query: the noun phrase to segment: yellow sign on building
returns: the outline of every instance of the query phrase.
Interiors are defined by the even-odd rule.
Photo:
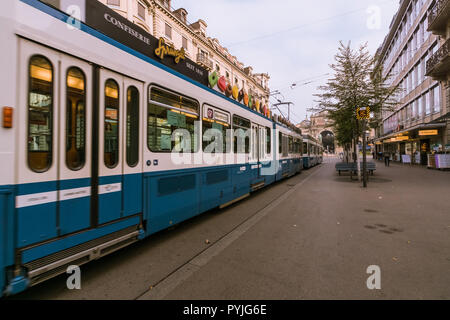
[[[419,131],[419,136],[427,136],[438,135],[438,130],[423,130]]]

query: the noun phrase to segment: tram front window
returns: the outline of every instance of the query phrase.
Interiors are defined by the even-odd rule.
[[[28,164],[31,170],[38,172],[42,172],[46,171],[51,167],[52,159],[52,150],[53,134],[52,130],[53,112],[53,69],[49,60],[41,56],[35,56],[31,58],[29,68],[29,88],[28,111]]]

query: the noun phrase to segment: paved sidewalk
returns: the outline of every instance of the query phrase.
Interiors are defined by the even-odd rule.
[[[389,169],[377,162],[377,170],[367,189],[363,189],[359,182],[351,182],[348,176],[338,176],[334,169],[334,161],[327,157],[320,171],[297,192],[205,266],[171,292],[166,298],[173,299],[429,299],[450,299],[450,208],[448,200],[450,193],[450,172],[431,171],[421,167],[410,167],[393,164]],[[366,268],[371,265],[378,265],[381,269],[381,290],[368,290]]]

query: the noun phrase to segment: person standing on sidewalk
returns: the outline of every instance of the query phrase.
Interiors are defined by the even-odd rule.
[[[389,167],[390,157],[390,153],[387,151],[385,151],[384,154],[385,166]]]

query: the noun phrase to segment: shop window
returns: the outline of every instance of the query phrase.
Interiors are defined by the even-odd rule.
[[[52,161],[53,125],[53,68],[49,60],[42,56],[34,56],[30,59],[29,70],[28,114],[28,164],[31,170],[38,172],[45,172],[51,167]]]
[[[116,167],[119,161],[119,119],[120,105],[119,100],[119,87],[116,81],[109,78],[105,83],[105,100],[104,131],[104,163],[108,168],[112,168]]]
[[[199,106],[198,102],[188,97],[157,87],[150,87],[150,100],[148,104],[148,129],[147,144],[149,149],[153,152],[169,152],[173,151],[193,152],[197,151],[197,137],[195,137],[195,123],[199,118]],[[188,133],[190,137],[185,137],[184,133]]]
[[[250,133],[251,125],[250,121],[237,115],[233,115],[233,119],[234,149],[234,153],[238,153],[243,154],[243,153],[248,154],[250,153]]]
[[[84,166],[86,153],[86,145],[85,141],[86,131],[86,112],[85,108],[86,98],[86,83],[84,73],[79,68],[73,67],[68,70],[66,79],[67,91],[66,122],[66,164],[69,169],[74,170],[79,170]]]
[[[140,103],[139,92],[137,88],[132,86],[127,89],[127,107],[126,130],[126,160],[129,167],[134,167],[138,164],[139,160],[139,107]]]

